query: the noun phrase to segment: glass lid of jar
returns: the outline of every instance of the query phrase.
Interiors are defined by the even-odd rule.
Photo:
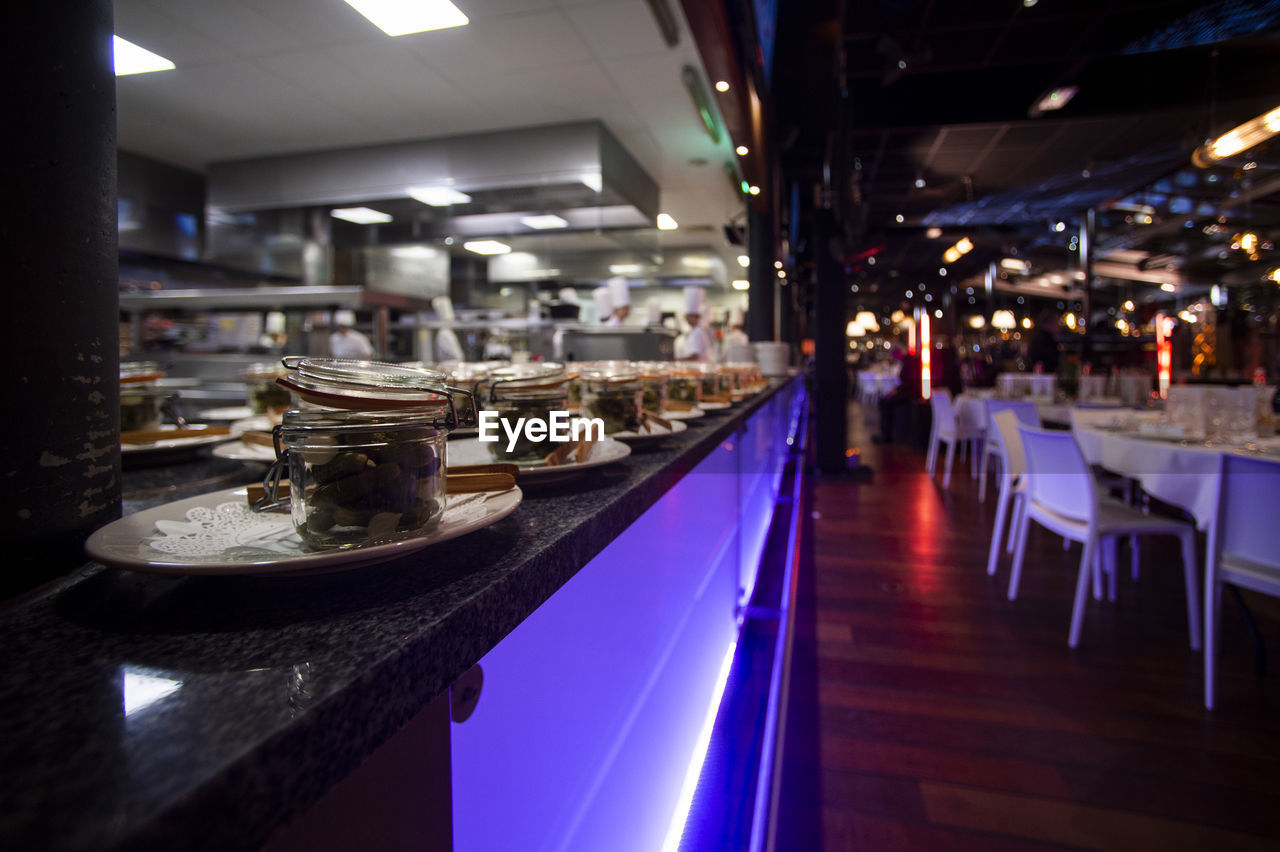
[[[564,364],[559,362],[532,362],[505,366],[490,370],[487,378],[481,384],[481,388],[487,388],[490,399],[497,399],[501,397],[516,398],[527,398],[531,395],[538,397],[565,392],[564,386],[574,377],[566,374]]]
[[[408,406],[429,407],[446,406],[450,404],[449,390],[444,374],[428,369],[379,362],[332,359],[306,358],[291,356],[282,360],[290,372],[278,381],[309,402],[339,408],[371,408]]]
[[[611,383],[623,383],[640,381],[640,372],[628,362],[603,362],[584,367],[579,374],[584,382],[598,383],[602,382]]]

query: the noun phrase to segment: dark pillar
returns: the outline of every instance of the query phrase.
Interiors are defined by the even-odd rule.
[[[817,465],[824,474],[846,471],[847,430],[846,423],[848,396],[846,358],[846,299],[841,267],[832,251],[832,239],[835,233],[834,216],[830,210],[818,209],[814,211],[813,245],[812,252],[816,268],[814,315],[815,356],[816,448]]]
[[[115,83],[112,59],[113,6],[111,0],[82,0],[70,12],[65,4],[20,3],[10,7],[3,92],[10,130],[4,136],[4,200],[0,210],[9,296],[1,351],[8,374],[3,437],[0,442],[0,536],[10,557],[0,565],[0,591],[8,593],[64,572],[83,561],[81,544],[89,532],[120,515]]]
[[[775,295],[778,288],[778,280],[774,263],[776,256],[776,246],[774,218],[771,212],[759,212],[748,206],[748,251],[750,262],[748,279],[750,284],[746,330],[750,341],[775,341]]]

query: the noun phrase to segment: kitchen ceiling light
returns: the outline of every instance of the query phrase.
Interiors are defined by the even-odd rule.
[[[735,150],[738,156],[746,156],[749,152],[749,148],[744,145],[738,145]]]
[[[176,67],[172,61],[116,35],[113,35],[113,56],[114,72],[116,76],[121,76],[170,70]]]
[[[1007,270],[1025,274],[1030,270],[1030,265],[1028,261],[1010,257],[1001,258],[1000,264],[1001,268]]]
[[[337,208],[330,211],[331,217],[358,224],[376,224],[392,222],[393,216],[367,207],[356,207],[354,208]]]
[[[656,227],[660,230],[674,230],[679,227],[678,222],[667,213],[659,213],[656,218]]]
[[[354,9],[389,36],[397,36],[467,25],[470,19],[449,0],[344,0]]]
[[[492,240],[467,241],[462,245],[466,250],[483,255],[493,255],[509,253],[511,249],[508,245]]]
[[[742,279],[732,280],[731,286],[732,286],[734,290],[745,291],[749,289],[749,281]]]
[[[541,214],[521,217],[520,222],[528,227],[536,230],[557,229],[565,228],[569,225],[568,221],[559,216],[552,214]]]
[[[458,204],[464,204],[472,201],[472,197],[450,187],[438,186],[436,187],[412,187],[406,190],[408,196],[428,206],[443,207]]]
[[[986,327],[986,319],[981,315],[974,315],[969,318],[968,323],[971,328],[975,330],[980,330]]]
[[[896,223],[903,223],[905,218],[903,214],[900,213],[895,216]]]
[[[748,268],[750,264],[750,259],[749,255],[738,255],[737,260],[740,266],[744,268]]]
[[[759,186],[755,185],[750,185],[748,189],[749,194],[754,195],[759,195],[761,191]]]
[[[782,261],[776,259],[773,266],[777,269],[782,269],[784,265]]]
[[[715,88],[719,93],[724,93],[730,90],[730,85],[727,81],[722,80],[715,82]]]
[[[848,337],[862,337],[866,336],[866,330],[855,320],[850,320],[846,327],[846,333]]]
[[[642,269],[641,265],[632,263],[630,264],[611,264],[609,267],[610,272],[615,275],[636,274],[640,273]]]
[[[926,232],[926,237],[929,239],[939,239],[942,235],[942,229],[938,227],[931,227]]]

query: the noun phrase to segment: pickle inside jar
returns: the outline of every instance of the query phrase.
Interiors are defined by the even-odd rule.
[[[640,427],[640,419],[636,401],[636,391],[609,390],[599,392],[588,396],[585,406],[587,416],[600,418],[604,424],[604,432],[609,435],[618,432],[638,431]]]
[[[358,444],[319,448],[319,452],[291,452],[291,480],[304,484],[302,496],[294,504],[294,525],[300,537],[311,547],[324,548],[350,546],[382,539],[393,539],[423,532],[437,522],[443,511],[442,465],[432,437],[414,431],[409,434],[391,432],[360,436]]]
[[[519,420],[523,418],[527,423],[531,418],[550,424],[550,411],[558,406],[549,406],[545,400],[512,400],[503,402],[497,410],[499,422],[497,441],[487,442],[490,454],[496,461],[513,462],[539,460],[546,456],[551,449],[546,442],[529,440],[523,426],[516,432],[514,444],[509,447],[510,435],[508,428],[515,431]]]

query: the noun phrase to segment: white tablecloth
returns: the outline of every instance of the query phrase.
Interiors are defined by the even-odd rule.
[[[1105,423],[1109,423],[1119,409],[1089,406],[1084,409],[1041,399],[1023,398],[1035,404],[1042,423],[1071,426],[1074,411],[1084,410],[1104,412],[1106,417]],[[968,425],[986,428],[986,412],[984,400],[997,398],[988,393],[974,393],[966,392],[955,398],[955,410],[958,424]]]
[[[1107,470],[1136,480],[1147,493],[1164,502],[1182,509],[1192,515],[1200,529],[1207,529],[1214,517],[1217,490],[1216,481],[1221,449],[1143,438],[1132,435],[1078,426],[1074,434],[1086,460]]]

